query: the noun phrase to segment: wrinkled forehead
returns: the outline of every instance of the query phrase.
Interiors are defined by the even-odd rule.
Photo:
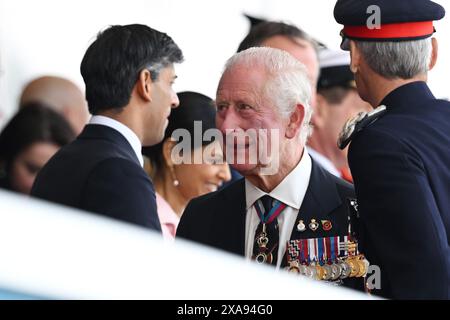
[[[241,64],[235,65],[225,70],[219,82],[217,93],[218,98],[228,95],[249,94],[262,94],[266,84],[269,79],[269,75],[262,66],[248,66]]]

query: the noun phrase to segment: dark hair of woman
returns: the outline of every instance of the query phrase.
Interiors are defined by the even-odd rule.
[[[142,153],[150,159],[153,171],[158,172],[162,167],[164,162],[162,149],[164,141],[172,136],[172,133],[177,129],[184,129],[188,131],[190,135],[192,148],[194,145],[194,121],[200,121],[202,126],[201,134],[203,138],[204,133],[209,129],[216,128],[215,123],[215,118],[216,110],[212,99],[199,93],[186,91],[186,92],[177,93],[180,103],[177,108],[173,109],[168,119],[169,123],[162,142],[154,146],[148,147],[144,147]],[[210,141],[202,141],[202,146],[212,143]]]
[[[16,157],[29,147],[36,143],[49,143],[60,147],[70,142],[76,137],[70,125],[64,117],[43,104],[34,102],[26,105],[18,111],[14,117],[9,121],[0,134],[0,177],[3,181],[4,187],[8,188],[9,182],[9,173]]]

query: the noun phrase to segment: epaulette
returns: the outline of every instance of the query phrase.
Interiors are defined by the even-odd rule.
[[[339,136],[338,143],[338,147],[343,150],[351,141],[356,134],[374,122],[382,116],[387,110],[386,106],[383,105],[378,107],[370,112],[360,112],[357,116],[353,118],[348,120],[345,125]]]

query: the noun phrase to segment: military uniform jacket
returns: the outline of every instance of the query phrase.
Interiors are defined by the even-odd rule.
[[[354,180],[361,219],[363,237],[361,241],[365,255],[372,265],[378,265],[381,269],[381,289],[373,292],[386,297],[399,299],[420,298],[431,298],[446,299],[450,298],[450,251],[449,247],[450,225],[450,102],[436,99],[424,82],[414,82],[398,88],[385,97],[381,104],[387,106],[387,112],[376,121],[364,129],[354,137],[349,150],[349,161]]]

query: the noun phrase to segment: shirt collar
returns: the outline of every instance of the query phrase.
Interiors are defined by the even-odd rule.
[[[280,184],[269,193],[263,191],[255,186],[245,178],[246,208],[247,210],[261,197],[267,194],[273,198],[278,200],[299,211],[308,187],[312,168],[312,161],[305,147],[302,158],[295,168],[282,180]]]
[[[176,213],[175,213],[170,205],[159,193],[155,192],[156,196],[156,199],[158,215],[161,224],[170,224],[175,226],[175,228],[178,226],[180,219]]]
[[[139,139],[135,133],[128,127],[120,122],[108,117],[99,115],[95,115],[90,118],[89,124],[103,125],[114,129],[123,135],[128,142],[131,146],[135,153],[142,167],[144,163],[142,153],[141,154],[142,149],[142,145]]]

